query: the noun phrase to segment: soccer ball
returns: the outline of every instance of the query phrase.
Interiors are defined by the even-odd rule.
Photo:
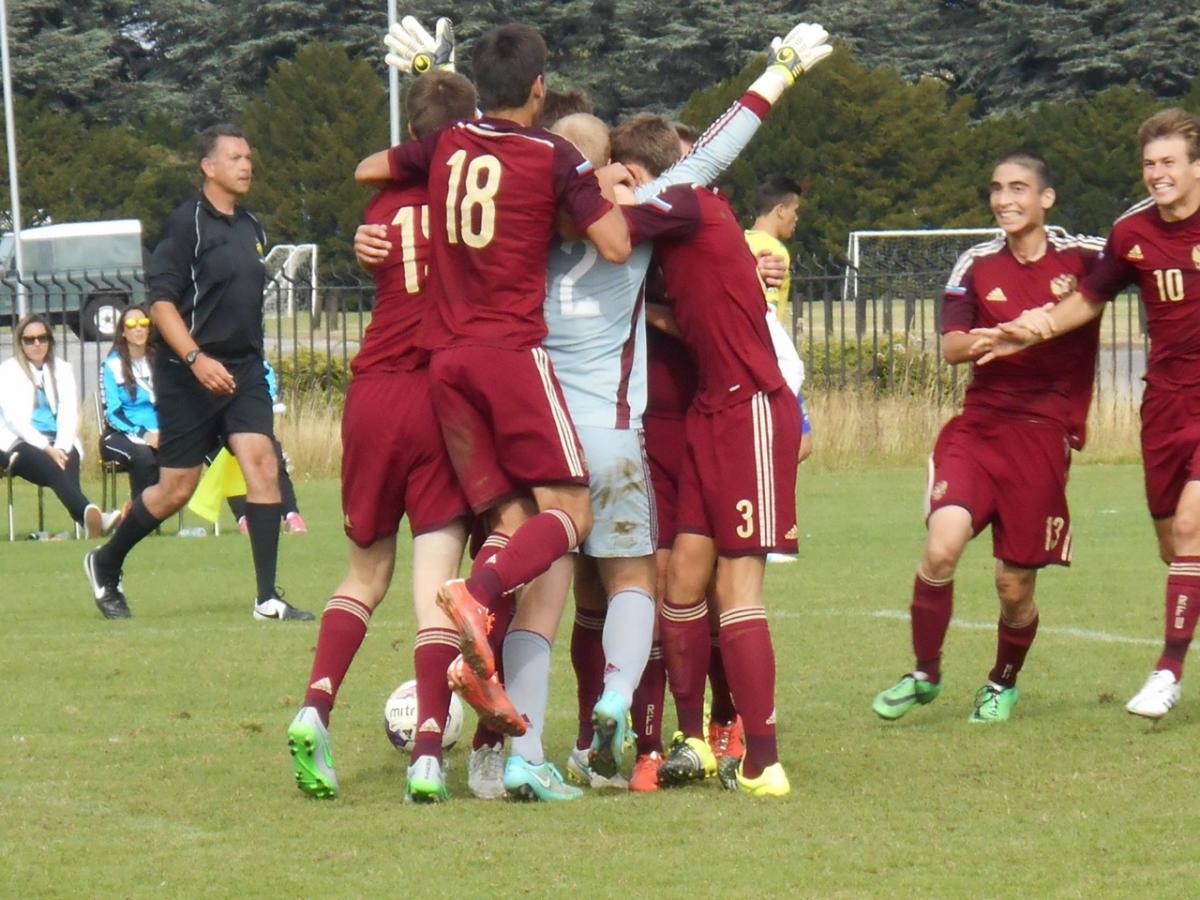
[[[397,749],[404,750],[411,746],[418,728],[417,717],[417,703],[416,680],[409,680],[397,687],[388,698],[384,710],[385,728],[388,738]],[[447,750],[453,747],[461,734],[464,716],[461,700],[457,694],[452,694],[447,721],[442,730],[442,747]]]

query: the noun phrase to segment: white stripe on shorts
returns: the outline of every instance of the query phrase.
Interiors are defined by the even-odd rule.
[[[764,548],[774,546],[776,513],[772,446],[773,442],[773,422],[768,396],[758,392],[752,399],[752,417],[755,440],[755,459],[758,500],[760,544]]]
[[[577,447],[574,430],[568,415],[559,400],[555,388],[548,354],[541,347],[535,347],[531,351],[543,385],[570,474],[574,477],[584,477],[585,469]]]

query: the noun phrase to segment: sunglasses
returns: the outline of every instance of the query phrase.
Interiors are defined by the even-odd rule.
[[[32,346],[39,343],[44,343],[48,344],[50,341],[50,335],[44,332],[39,334],[31,335],[26,334],[21,337],[21,341],[24,346]]]
[[[151,320],[146,317],[134,318],[124,320],[124,325],[126,328],[147,327],[151,324]]]

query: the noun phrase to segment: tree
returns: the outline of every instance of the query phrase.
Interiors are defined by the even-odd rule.
[[[253,149],[256,172],[251,204],[262,215],[271,243],[317,243],[327,260],[347,262],[352,258],[353,233],[360,221],[367,193],[353,181],[356,162],[369,153],[389,146],[386,95],[373,68],[365,62],[352,60],[341,47],[317,43],[304,46],[292,61],[279,62],[271,72],[261,96],[251,101],[241,122]]]

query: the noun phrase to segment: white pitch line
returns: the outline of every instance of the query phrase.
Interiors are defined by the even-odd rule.
[[[1038,628],[1038,634],[1052,634],[1105,643],[1129,644],[1143,646],[1160,646],[1163,640],[1134,637],[1068,626],[1045,625]],[[988,623],[956,620],[951,619],[951,627],[967,630],[978,630],[993,631],[997,628],[995,622]],[[908,613],[896,610],[875,610],[862,615],[873,618],[908,621],[911,617]]]

